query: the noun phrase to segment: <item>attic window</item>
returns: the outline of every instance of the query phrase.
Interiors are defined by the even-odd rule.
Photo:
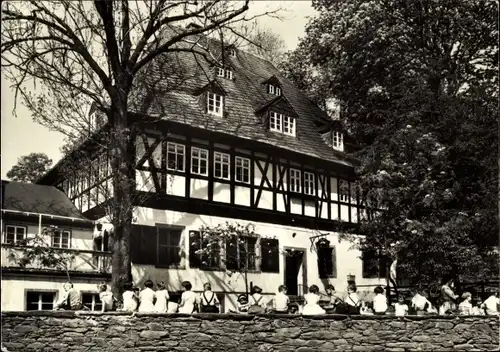
[[[234,57],[236,57],[236,50],[233,48],[229,48],[229,51],[228,49],[229,56]]]
[[[270,84],[268,84],[268,93],[271,94],[278,96],[281,96],[281,88],[277,86]]]
[[[222,116],[223,114],[223,97],[224,96],[209,92],[207,94],[207,112],[214,115],[218,116]]]
[[[233,79],[233,72],[231,69],[217,68],[217,76],[220,77],[222,77],[231,80]]]
[[[270,131],[279,132],[288,135],[295,136],[295,118],[293,117],[271,111],[269,119],[269,127]]]
[[[343,135],[342,133],[337,131],[333,131],[332,134],[332,145],[334,149],[341,151],[343,151],[344,148],[343,143]]]

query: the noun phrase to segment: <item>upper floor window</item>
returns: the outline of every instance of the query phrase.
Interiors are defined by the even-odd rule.
[[[308,172],[304,172],[304,193],[308,195],[315,195],[315,178],[313,173]]]
[[[238,182],[250,183],[250,160],[246,158],[240,157],[236,157],[235,160],[235,180]]]
[[[214,177],[228,180],[230,178],[229,174],[230,170],[230,158],[229,154],[219,152],[215,152],[214,155]]]
[[[268,84],[267,88],[268,88],[267,90],[269,94],[272,94],[277,96],[281,96],[282,94],[281,88],[272,84]]]
[[[228,49],[229,56],[234,57],[236,57],[236,50],[233,48],[229,48],[229,51]]]
[[[10,225],[6,225],[5,228],[5,235],[4,242],[7,243],[14,244],[18,243],[26,238],[26,227],[20,226]]]
[[[71,234],[69,231],[59,230],[54,230],[51,237],[51,243],[52,247],[61,248],[70,248],[70,244]]]
[[[223,97],[224,96],[209,92],[207,94],[207,112],[218,116],[222,116],[223,114]]]
[[[227,79],[232,80],[233,78],[233,72],[231,69],[225,68],[219,68],[221,67],[217,68],[217,76]]]
[[[295,118],[279,113],[271,111],[269,119],[269,130],[283,133],[288,135],[295,136]]]
[[[349,184],[347,181],[343,181],[339,180],[338,184],[339,200],[342,202],[349,202],[350,197]]]
[[[338,150],[343,151],[344,147],[343,146],[343,135],[342,133],[337,131],[333,131],[332,136],[332,145],[334,149]]]
[[[202,175],[207,176],[208,174],[208,150],[194,147],[192,147],[191,150],[191,172],[194,174]]]
[[[184,165],[185,165],[185,145],[169,142],[167,142],[167,169],[170,170],[179,171],[183,172],[185,169]]]
[[[301,192],[301,174],[300,170],[295,169],[291,168],[290,171],[290,178],[289,191],[294,192]]]

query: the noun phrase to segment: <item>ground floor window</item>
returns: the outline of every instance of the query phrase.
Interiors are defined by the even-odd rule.
[[[54,292],[48,292],[28,291],[26,297],[26,308],[28,311],[41,310],[53,310],[54,308],[56,293]]]
[[[102,302],[100,301],[99,294],[95,293],[82,293],[82,304],[86,307],[92,311],[101,311],[102,309]]]

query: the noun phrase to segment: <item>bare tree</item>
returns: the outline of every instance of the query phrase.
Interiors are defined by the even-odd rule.
[[[248,37],[248,51],[269,61],[276,65],[278,65],[283,59],[286,48],[285,42],[281,35],[266,27],[261,27],[256,24],[253,27],[249,32]]]
[[[147,74],[148,67],[157,57],[187,52],[195,54],[202,60],[217,62],[220,56],[214,54],[202,38],[213,36],[222,40],[220,51],[224,51],[230,41],[240,41],[244,39],[239,26],[254,21],[256,17],[275,14],[278,10],[253,16],[246,16],[250,0],[239,1],[217,0],[164,0],[132,1],[122,0],[92,1],[70,1],[44,2],[32,0],[20,2],[2,2],[2,66],[7,78],[11,80],[16,93],[31,111],[36,121],[66,134],[73,140],[85,140],[89,133],[89,105],[106,116],[106,135],[103,139],[109,150],[113,195],[112,221],[114,226],[111,247],[113,253],[112,264],[112,285],[115,294],[120,298],[123,282],[131,280],[131,267],[129,243],[133,213],[134,163],[133,147],[135,142],[130,109],[134,99],[133,93],[135,88],[140,86],[140,74]],[[184,25],[192,22],[197,25],[191,26]]]

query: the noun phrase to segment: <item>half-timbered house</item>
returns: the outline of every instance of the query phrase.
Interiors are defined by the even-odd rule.
[[[209,281],[227,309],[234,306],[236,296],[246,289],[242,275],[232,273],[229,262],[224,259],[228,252],[225,244],[221,244],[221,260],[204,260],[198,250],[203,243],[199,230],[201,226],[213,226],[223,223],[253,224],[258,237],[242,239],[243,246],[235,248],[237,258],[249,258],[237,253],[256,253],[248,267],[248,281],[263,288],[265,294],[274,294],[280,284],[286,284],[290,295],[301,295],[308,285],[332,283],[344,292],[348,277],[361,285],[372,285],[379,282],[379,271],[364,270],[360,251],[351,248],[353,243],[339,240],[339,231],[354,233],[364,212],[355,189],[353,168],[357,160],[348,155],[353,146],[349,139],[326,114],[267,61],[244,51],[233,47],[219,53],[220,65],[212,65],[191,53],[176,53],[175,58],[166,56],[148,67],[140,85],[130,97],[134,104],[133,114],[137,132],[135,148],[135,186],[138,194],[134,210],[134,233],[131,242],[134,281],[140,283],[147,279],[167,281],[170,291],[178,291],[182,280],[191,280],[195,291],[201,290],[204,282]],[[45,176],[42,182],[59,186],[86,216],[99,221],[105,216],[104,205],[112,192],[108,152],[97,147],[92,149],[89,142],[80,147],[92,150],[92,161],[74,173],[65,172],[61,162]],[[167,72],[168,78],[161,77]]]

